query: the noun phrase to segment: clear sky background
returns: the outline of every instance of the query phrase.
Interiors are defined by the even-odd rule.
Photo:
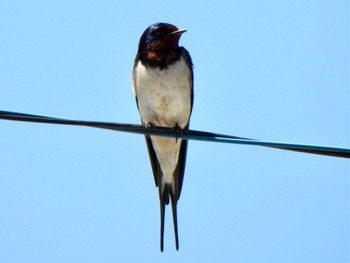
[[[15,122],[0,120],[0,262],[196,262],[350,262],[350,161],[346,159],[313,155],[256,147],[190,141],[186,171],[182,193],[178,206],[180,250],[176,252],[170,208],[166,210],[165,252],[159,252],[159,201],[143,136],[89,128]],[[179,42],[189,50],[195,66],[195,99],[191,122],[192,129],[209,131],[266,140],[346,147],[350,147],[349,24],[349,4],[347,0],[327,1],[319,0],[273,1],[137,1],[0,1],[0,109],[74,119],[134,123],[139,124],[140,120],[131,88],[131,73],[139,39],[146,27],[155,22],[168,22],[188,30]]]

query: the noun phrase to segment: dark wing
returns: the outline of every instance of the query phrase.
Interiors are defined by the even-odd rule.
[[[180,196],[182,187],[185,169],[186,159],[187,151],[187,147],[188,141],[186,140],[182,140],[179,152],[179,158],[177,166],[175,172],[175,182],[176,188],[175,186],[175,191],[174,195],[176,200],[178,200]],[[188,129],[186,126],[186,130]]]
[[[190,84],[191,92],[191,112],[192,112],[194,96],[193,91],[193,84],[194,80],[193,75],[193,66],[194,68],[191,57],[189,53],[184,47],[180,47],[181,56],[182,56],[187,64],[190,68],[191,75],[190,76],[190,80],[191,86]],[[189,127],[189,123],[187,126],[187,130]]]
[[[158,188],[159,183],[158,181],[161,176],[161,170],[160,165],[158,161],[157,157],[152,144],[151,137],[148,135],[146,135],[145,138],[148,151],[154,176],[155,184]]]
[[[188,141],[186,140],[182,140],[180,149],[179,154],[179,159],[175,172],[175,182],[176,186],[174,196],[175,194],[175,199],[178,200],[180,196],[182,187],[186,161],[187,149]],[[190,56],[188,51],[183,47],[180,47],[181,56],[183,57],[190,69],[190,77],[189,82],[190,80],[191,96],[191,111],[192,113],[193,101],[193,96],[194,98],[193,91],[193,64]],[[187,131],[189,128],[189,121],[187,125],[187,126],[183,129]]]

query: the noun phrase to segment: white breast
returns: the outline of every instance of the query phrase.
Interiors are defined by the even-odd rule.
[[[172,64],[169,68],[161,70],[157,68],[146,67],[140,62],[135,66],[133,77],[134,77],[133,86],[134,93],[138,100],[138,106],[143,123],[152,123],[159,126],[173,127],[177,124],[183,128],[187,125],[190,116],[191,108],[191,71],[182,57],[178,62]]]

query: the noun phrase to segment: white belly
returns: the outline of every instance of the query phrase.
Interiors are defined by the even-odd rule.
[[[140,61],[135,69],[134,75],[136,78],[134,84],[134,91],[138,99],[138,106],[143,123],[152,123],[158,126],[172,127],[177,124],[183,128],[187,125],[190,116],[191,108],[191,73],[185,61],[181,58],[179,61],[171,65],[168,69],[160,70],[157,68],[146,68]]]
[[[140,61],[136,66],[134,74],[134,85],[133,87],[135,95],[137,95],[139,110],[143,124],[151,123],[157,126],[173,127],[178,124],[181,128],[185,128],[188,123],[191,112],[191,92],[192,86],[191,73],[185,61],[181,58],[179,61],[171,65],[169,69],[160,70],[157,68],[146,68]],[[173,174],[176,168],[178,162],[181,139],[159,137],[155,136],[151,136],[153,147],[155,151],[164,176],[164,180],[161,184],[169,183],[174,185],[174,179]]]

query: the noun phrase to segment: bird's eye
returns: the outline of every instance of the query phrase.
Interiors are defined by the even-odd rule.
[[[164,29],[159,29],[154,32],[154,33],[157,37],[161,37],[165,35],[166,33]]]

